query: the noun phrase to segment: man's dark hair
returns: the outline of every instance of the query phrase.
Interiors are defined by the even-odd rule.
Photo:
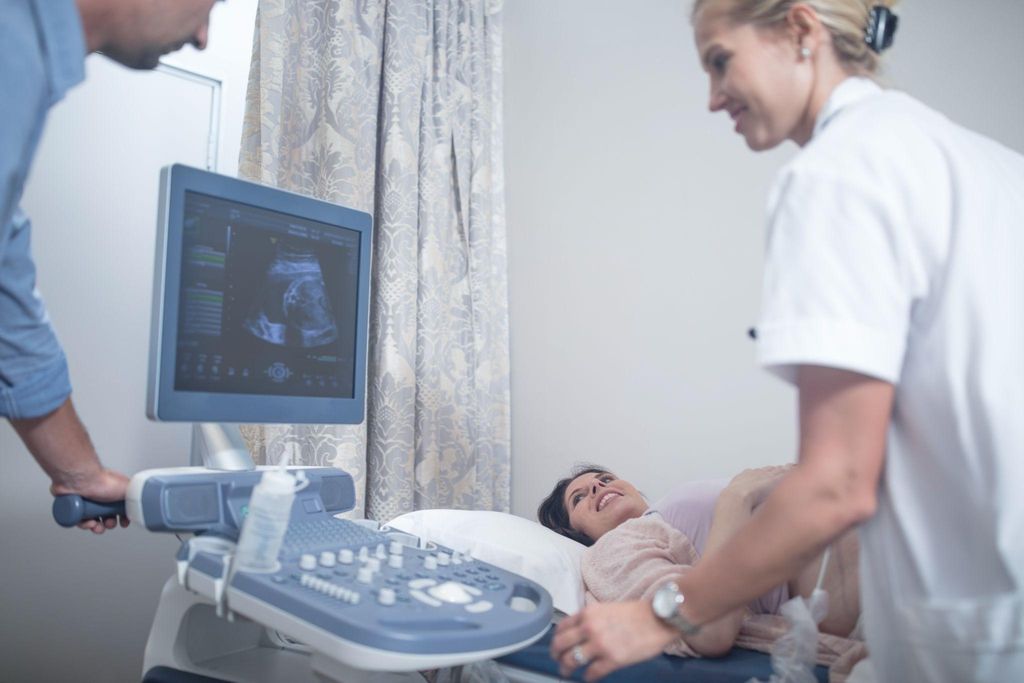
[[[569,476],[558,481],[553,490],[540,504],[537,511],[537,517],[541,524],[564,536],[588,546],[593,545],[594,541],[583,533],[574,529],[570,525],[569,515],[564,498],[567,487],[576,478],[585,474],[612,474],[605,468],[591,464],[577,464]]]

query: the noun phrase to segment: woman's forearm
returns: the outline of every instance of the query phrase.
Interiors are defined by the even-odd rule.
[[[815,473],[799,467],[791,473],[749,520],[714,552],[708,554],[681,580],[680,588],[687,597],[683,614],[696,623],[707,623],[785,582],[819,554],[833,539],[865,517],[826,487],[818,484]]]
[[[751,517],[753,505],[751,499],[727,487],[719,497],[716,504],[707,543],[704,550],[705,554],[713,552],[729,540]],[[683,637],[687,644],[696,652],[704,656],[712,657],[724,655],[731,649],[740,630],[745,613],[745,607],[741,606],[702,628],[696,635]]]
[[[800,430],[800,464],[780,482],[773,493],[744,526],[716,552],[710,553],[687,574],[679,587],[688,598],[681,611],[690,620],[698,624],[711,622],[793,576],[840,534],[873,515],[877,500],[877,488],[884,461],[886,437],[894,398],[894,386],[883,381],[831,368],[801,366],[798,371]]]

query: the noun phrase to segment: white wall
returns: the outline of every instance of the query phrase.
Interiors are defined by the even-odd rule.
[[[513,512],[532,518],[539,501],[576,460],[594,461],[612,468],[656,498],[681,479],[732,475],[746,467],[788,461],[795,457],[795,393],[755,367],[753,346],[744,333],[758,316],[764,205],[773,173],[796,149],[790,146],[757,156],[748,151],[724,114],[707,114],[707,82],[696,61],[685,0],[513,0],[505,3],[505,106],[510,278],[513,427]],[[904,2],[896,45],[889,54],[891,82],[965,124],[1024,152],[1024,3],[1015,0]]]
[[[211,87],[163,73],[130,72],[97,55],[86,60],[87,80],[52,111],[26,187],[23,205],[33,220],[33,246],[40,288],[69,359],[76,404],[105,463],[128,474],[147,468],[188,463],[189,426],[147,422],[144,411],[159,167],[176,161],[205,167],[211,126]],[[162,584],[171,573],[178,543],[173,536],[148,534],[135,527],[95,537],[85,532],[61,529],[50,518],[48,482],[6,421],[0,421],[0,495],[4,513],[0,520],[0,585],[0,681],[141,681],[144,646]],[[217,170],[235,173],[256,0],[234,0],[216,6],[212,20],[210,48],[201,55],[190,49],[164,60],[223,81]]]
[[[574,460],[595,460],[623,471],[654,497],[679,478],[731,474],[741,467],[790,459],[794,443],[793,393],[756,369],[745,331],[757,316],[763,202],[774,169],[793,152],[788,149],[753,157],[723,118],[705,114],[705,80],[695,64],[683,0],[510,0],[505,5],[507,163],[513,366],[514,511],[531,517],[538,500]],[[78,89],[54,112],[27,190],[26,207],[36,216],[34,237],[41,284],[71,362],[77,402],[107,463],[127,472],[186,460],[187,429],[145,422],[142,404],[157,166],[175,159],[200,163],[206,149],[198,94],[163,75],[127,73],[92,58],[88,69],[97,78]],[[161,584],[169,574],[176,540],[129,529],[98,538],[57,528],[49,518],[47,482],[5,423],[0,423],[0,496],[5,511],[0,523],[0,681],[132,681],[140,677],[143,648]],[[899,41],[892,55],[894,81],[958,120],[1024,150],[1024,48],[1020,40],[1024,6],[1016,0],[978,0],[967,14],[961,1],[907,2]],[[224,80],[218,170],[235,172],[255,0],[217,4],[206,54],[182,53],[166,60]],[[119,93],[116,99],[98,97],[101,86]],[[112,136],[116,143],[98,149],[102,136]]]

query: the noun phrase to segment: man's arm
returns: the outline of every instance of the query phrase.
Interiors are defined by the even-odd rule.
[[[77,415],[70,397],[54,411],[41,417],[25,419],[11,419],[12,425],[36,460],[52,481],[50,489],[53,495],[74,493],[100,502],[124,500],[129,480],[124,475],[104,468],[86,431]],[[117,520],[107,519],[102,522],[95,520],[84,521],[79,526],[97,533],[116,526]],[[120,525],[127,526],[128,520],[122,516]]]
[[[877,488],[884,460],[886,436],[894,397],[894,386],[860,374],[830,368],[803,366],[798,373],[800,400],[800,461],[742,528],[717,551],[709,554],[677,582],[686,599],[679,612],[692,623],[707,624],[763,594],[795,574],[838,536],[874,514]],[[658,654],[674,637],[643,602],[595,605],[560,623],[552,647],[554,657],[568,661],[572,648],[584,641],[590,663],[585,678],[591,682],[617,669]],[[558,638],[569,629],[575,638]]]

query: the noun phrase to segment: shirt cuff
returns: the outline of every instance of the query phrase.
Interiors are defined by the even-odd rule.
[[[0,415],[9,419],[30,419],[44,416],[52,412],[62,405],[71,393],[70,379],[65,355],[61,352],[53,361],[27,376],[13,386],[0,386]]]
[[[757,350],[758,362],[769,371],[790,383],[796,383],[796,368],[802,365],[822,366],[855,372],[896,384],[901,374],[906,338],[901,334],[869,327],[847,320],[808,319],[777,323],[762,324],[757,327]]]

